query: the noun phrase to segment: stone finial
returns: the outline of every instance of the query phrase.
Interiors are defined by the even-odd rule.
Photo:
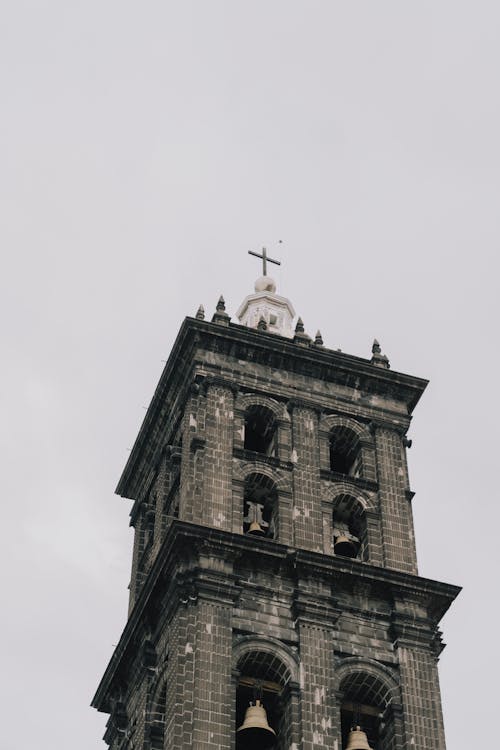
[[[314,342],[315,345],[320,347],[324,345],[323,339],[321,334],[320,330],[318,330],[315,337]]]
[[[225,302],[223,296],[221,295],[217,303],[216,307],[216,311],[212,318],[212,322],[218,323],[224,325],[228,325],[230,320],[230,316],[225,312]]]
[[[374,339],[372,347],[372,354],[371,363],[376,366],[386,368],[384,369],[389,369],[390,366],[388,357],[384,354],[381,353],[381,348],[379,343],[377,339]]]
[[[205,313],[203,305],[200,305],[196,313],[196,319],[200,320],[204,320],[205,318]]]
[[[295,331],[294,340],[293,338],[294,343],[304,344],[306,345],[310,344],[311,340],[309,336],[305,333],[304,324],[301,317],[299,317],[296,324]]]
[[[267,329],[267,323],[264,317],[262,315],[259,320],[257,328],[260,330],[266,331]]]

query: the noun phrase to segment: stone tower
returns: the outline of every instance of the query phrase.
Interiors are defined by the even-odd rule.
[[[344,750],[352,726],[361,725],[373,750],[445,750],[437,662],[442,646],[438,623],[460,589],[418,576],[406,455],[411,414],[426,386],[425,380],[393,371],[376,341],[369,360],[325,348],[319,333],[311,340],[287,299],[277,295],[274,281],[264,275],[238,311],[239,323],[230,322],[222,297],[210,323],[202,311],[184,320],[116,491],[134,501],[130,519],[135,531],[128,621],[92,703],[110,716],[104,738],[112,750],[230,750],[241,746],[240,728],[250,701],[261,698],[279,750]]]

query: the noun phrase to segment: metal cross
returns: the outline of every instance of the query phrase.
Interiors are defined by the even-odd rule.
[[[277,265],[281,265],[281,262],[273,259],[267,256],[267,251],[265,247],[262,248],[262,255],[252,251],[248,251],[248,253],[263,260],[263,276],[267,276],[267,262],[273,263]]]

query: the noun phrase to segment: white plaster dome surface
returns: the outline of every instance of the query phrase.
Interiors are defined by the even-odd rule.
[[[271,277],[267,276],[260,276],[256,281],[254,287],[256,293],[263,292],[269,292],[274,294],[276,291],[276,283]]]

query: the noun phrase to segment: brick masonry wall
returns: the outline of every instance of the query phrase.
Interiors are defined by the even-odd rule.
[[[178,750],[185,748],[192,747],[193,737],[194,691],[195,652],[194,648],[196,632],[196,610],[193,605],[183,606],[178,607],[169,626],[169,656],[167,668],[167,684],[165,730],[165,750]]]
[[[335,741],[339,742],[340,734],[339,727],[334,724],[335,708],[333,689],[333,643],[331,629],[307,621],[299,617],[299,629],[301,664],[300,686],[301,690],[302,742],[302,750],[322,750],[333,748]]]
[[[232,476],[234,397],[232,391],[228,388],[216,385],[209,385],[207,395],[205,435],[206,441],[204,452],[203,497],[203,506],[201,518],[194,517],[195,522],[202,523],[229,531],[232,531]]]
[[[150,489],[144,488],[143,506],[137,514],[134,548],[131,605],[137,600],[142,584],[162,546],[168,524],[166,504],[179,473],[179,519],[237,535],[242,533],[243,485],[248,471],[261,471],[275,480],[278,491],[277,541],[290,547],[286,565],[264,555],[248,560],[238,552],[226,558],[192,549],[184,551],[193,569],[208,576],[204,583],[173,601],[158,603],[153,639],[158,657],[157,673],[141,673],[136,666],[130,675],[127,709],[135,746],[150,750],[148,708],[162,681],[166,679],[164,750],[234,750],[236,680],[231,644],[243,634],[293,651],[300,661],[300,680],[295,684],[289,683],[283,693],[282,750],[341,750],[340,706],[342,698],[335,690],[337,665],[378,664],[389,670],[399,685],[394,698],[395,719],[383,750],[444,750],[444,740],[436,662],[431,644],[417,647],[394,641],[393,616],[397,607],[383,584],[371,587],[363,582],[363,562],[354,561],[348,585],[335,579],[304,578],[293,565],[294,548],[332,556],[332,510],[336,491],[362,498],[366,512],[368,563],[414,575],[417,571],[406,457],[400,431],[409,423],[404,406],[387,395],[367,396],[353,388],[269,367],[256,361],[241,362],[216,352],[197,352],[197,365],[201,370],[187,395],[181,427],[182,443],[180,466],[175,467],[169,457],[162,458]],[[252,399],[273,399],[278,425],[278,456],[249,458],[243,448],[243,412]],[[345,479],[329,475],[328,425],[334,422],[357,421],[362,449],[362,477]],[[148,554],[148,510],[155,509],[154,541]],[[418,611],[413,619],[416,623],[425,621],[425,612]],[[163,620],[165,603],[169,610],[168,621]],[[385,424],[369,431],[369,424]],[[228,549],[233,544],[228,533]]]
[[[437,666],[435,657],[429,651],[413,648],[399,646],[398,651],[400,670],[400,680],[406,740],[404,747],[410,749],[414,747],[420,750],[445,750],[445,741]]]
[[[196,655],[194,706],[193,749],[198,750],[218,750],[230,747],[234,732],[232,724],[232,705],[234,700],[231,676],[231,649],[232,633],[231,622],[232,608],[223,604],[200,600],[197,609],[197,636],[195,645]]]
[[[192,440],[196,438],[205,441],[206,407],[206,396],[198,385],[194,384],[185,406],[182,424],[182,452],[180,488],[179,515],[181,519],[191,522],[195,521],[200,522],[203,508],[204,459],[204,449],[192,450]]]
[[[295,462],[293,474],[293,508],[292,512],[295,546],[304,548],[319,552],[323,552],[323,525],[321,507],[321,488],[319,467],[318,416],[314,410],[293,405],[292,424],[293,447]]]
[[[231,388],[215,384],[194,386],[186,403],[182,431],[183,435],[179,518],[234,531],[241,528],[241,503],[235,508],[233,462],[233,453],[242,443],[242,408],[237,409],[235,418],[235,400]],[[282,539],[297,546],[329,554],[330,539],[324,510],[321,506],[321,487],[320,470],[328,470],[327,420],[314,409],[301,406],[291,401],[291,422],[282,418],[278,420],[278,459],[283,462],[293,459],[293,495],[280,497],[278,523]],[[405,451],[397,431],[380,427],[375,430],[376,451],[368,436],[361,441],[363,478],[380,481],[379,508],[369,511],[367,547],[370,562],[409,572],[417,572],[416,557]],[[156,506],[154,559],[167,523],[162,512],[161,488]],[[288,383],[296,393],[299,385],[305,398],[320,389],[321,384],[314,380],[309,383],[302,377]],[[143,551],[139,528],[134,553],[134,570],[138,572],[138,586],[143,582],[137,565]],[[353,413],[350,418],[335,418],[338,423],[356,423],[356,416],[363,411],[354,398],[348,409]],[[266,367],[251,365],[271,382]],[[278,384],[272,383],[276,393],[268,391],[273,397],[282,398]],[[231,380],[232,371],[224,373],[225,380]],[[366,421],[359,431],[366,433]],[[336,482],[331,482],[333,494]],[[132,576],[132,588],[137,587]],[[256,399],[264,402],[268,397]]]
[[[378,427],[375,433],[379,487],[379,498],[385,566],[410,573],[417,574],[416,554],[412,515],[410,501],[408,497],[407,472],[405,456],[400,436],[396,431]]]
[[[445,749],[436,663],[430,631],[418,624],[426,621],[426,598],[409,598],[399,591],[396,600],[386,588],[364,582],[355,573],[339,582],[327,577],[303,575],[300,569],[268,559],[264,554],[240,555],[206,541],[189,551],[173,580],[193,580],[173,589],[166,602],[169,620],[163,620],[163,606],[158,606],[158,622],[150,621],[157,657],[156,670],[143,667],[139,653],[131,667],[127,701],[128,731],[136,746],[149,750],[153,716],[149,710],[152,697],[166,678],[164,749],[234,750],[235,728],[235,691],[233,645],[241,634],[251,634],[256,643],[283,645],[297,653],[300,663],[297,685],[290,684],[283,693],[283,720],[280,726],[280,749],[319,750],[341,747],[340,711],[342,699],[337,687],[336,669],[352,664],[357,671],[380,664],[400,686],[393,696],[393,717],[382,750]],[[423,641],[418,647],[405,640],[407,630]],[[272,552],[273,540],[259,541],[260,548]],[[394,643],[395,616],[399,637]],[[119,735],[113,748],[122,747]],[[155,706],[156,717],[163,711]],[[361,573],[364,563],[356,563]]]

